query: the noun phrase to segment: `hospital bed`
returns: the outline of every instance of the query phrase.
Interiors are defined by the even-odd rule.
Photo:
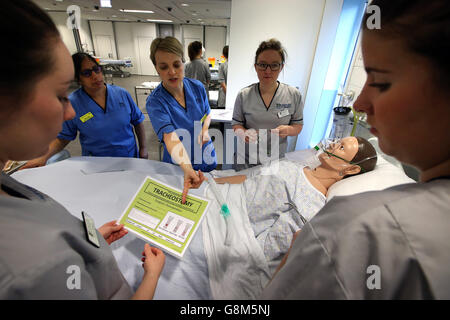
[[[132,67],[132,63],[130,58],[118,59],[119,60],[113,59],[111,59],[97,58],[99,63],[102,67],[104,71],[105,74],[111,74],[112,76],[116,76],[124,78],[124,77],[128,77],[131,75],[130,72],[124,71],[120,68],[123,67],[128,67],[126,68]]]
[[[221,239],[225,238],[223,217],[219,215],[219,205],[213,201],[206,217],[192,240],[189,248],[181,260],[166,254],[166,262],[155,293],[154,299],[249,299],[256,298],[269,278],[260,250],[258,250],[252,228],[245,214],[245,199],[231,185],[219,185],[221,191],[226,196],[231,212],[233,231],[231,246],[226,246]],[[80,211],[84,211],[94,218],[97,228],[105,223],[119,218],[145,177],[149,176],[179,188],[183,182],[183,172],[178,166],[150,160],[127,158],[74,157],[43,167],[19,171],[11,175],[16,179],[47,194],[63,205],[73,215],[82,220]],[[331,187],[327,196],[328,200],[335,196],[348,195],[371,190],[380,190],[393,185],[414,182],[398,168],[380,158],[374,171],[340,181]],[[111,247],[121,270],[132,288],[136,289],[142,279],[143,273],[140,258],[145,242],[130,233],[123,238],[113,243]],[[190,190],[190,193],[215,199],[206,182],[198,189]],[[235,175],[234,170],[212,171],[213,176]],[[216,266],[219,261],[227,261],[226,265]],[[215,239],[211,239],[211,232],[217,233]],[[248,169],[245,173],[252,175],[252,169]]]

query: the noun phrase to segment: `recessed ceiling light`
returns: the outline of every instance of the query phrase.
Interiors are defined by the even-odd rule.
[[[189,6],[189,4],[183,3],[180,5],[185,7]]]
[[[165,23],[163,22],[170,23],[174,21],[170,20],[166,20],[150,19],[146,19],[147,21],[152,22],[158,22]]]
[[[121,12],[136,13],[154,13],[153,11],[149,10],[142,10],[126,9],[120,9]]]
[[[111,0],[100,0],[100,6],[103,7],[111,8],[112,7],[111,2]]]

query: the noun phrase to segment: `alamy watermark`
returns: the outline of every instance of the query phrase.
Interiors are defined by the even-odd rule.
[[[194,123],[193,138],[190,131],[181,128],[174,131],[175,135],[171,135],[175,142],[177,137],[182,143],[175,146],[171,151],[172,163],[178,163],[181,157],[181,153],[185,150],[189,159],[191,159],[192,164],[203,164],[211,165],[215,163],[220,164],[263,164],[272,162],[280,158],[280,138],[278,134],[273,132],[269,129],[261,129],[250,138],[248,133],[236,134],[233,129],[226,129],[223,135],[221,130],[214,128],[208,129],[208,134],[212,142],[208,142],[204,145],[198,144],[198,138],[202,133],[202,123],[196,120]],[[224,156],[219,158],[215,155],[215,149],[224,150]],[[246,137],[251,141],[246,142]]]
[[[66,26],[71,30],[76,29],[80,29],[81,23],[81,10],[79,6],[75,5],[71,5],[67,7],[66,11],[68,15],[68,17],[66,21]]]
[[[67,279],[66,282],[67,289],[72,290],[80,290],[81,288],[81,270],[79,266],[75,265],[69,265],[66,270],[66,274],[70,274],[69,275]]]
[[[380,290],[381,288],[381,268],[377,265],[371,265],[367,267],[366,272],[369,276],[366,281],[366,285],[369,290],[375,290],[373,289]]]
[[[379,6],[375,5],[368,5],[366,9],[366,13],[371,14],[367,19],[366,21],[366,25],[367,29],[371,30],[376,29],[381,29],[381,10]]]

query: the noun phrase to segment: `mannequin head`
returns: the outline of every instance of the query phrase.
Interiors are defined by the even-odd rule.
[[[352,175],[368,172],[374,169],[376,164],[377,158],[376,150],[366,139],[359,137],[346,137],[341,139],[337,142],[332,144],[324,153],[319,156],[322,163],[321,167],[332,171],[336,171],[342,178]]]

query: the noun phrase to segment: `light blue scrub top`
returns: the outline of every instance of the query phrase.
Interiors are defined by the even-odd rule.
[[[194,122],[201,120],[210,114],[210,108],[205,89],[203,85],[200,81],[194,79],[184,78],[183,80],[186,109],[182,107],[170,93],[163,87],[162,83],[148,96],[146,103],[146,108],[155,132],[162,143],[164,133],[170,133],[176,130],[178,135],[190,157],[193,169],[208,172],[214,170],[217,165],[217,161],[214,147],[211,140],[205,144],[200,148],[197,140],[203,123],[198,123],[194,133]],[[174,163],[164,144],[164,150],[163,161],[169,163]],[[188,132],[183,132],[177,129],[184,129]]]
[[[59,133],[58,138],[66,140],[74,140],[77,135],[77,131],[80,131],[80,141],[83,156],[133,157],[138,157],[138,149],[136,143],[133,127],[142,122],[145,118],[143,114],[136,105],[128,92],[123,88],[107,84],[106,101],[105,111],[81,88],[72,93],[69,97],[76,114],[75,118],[64,122],[62,131]]]

